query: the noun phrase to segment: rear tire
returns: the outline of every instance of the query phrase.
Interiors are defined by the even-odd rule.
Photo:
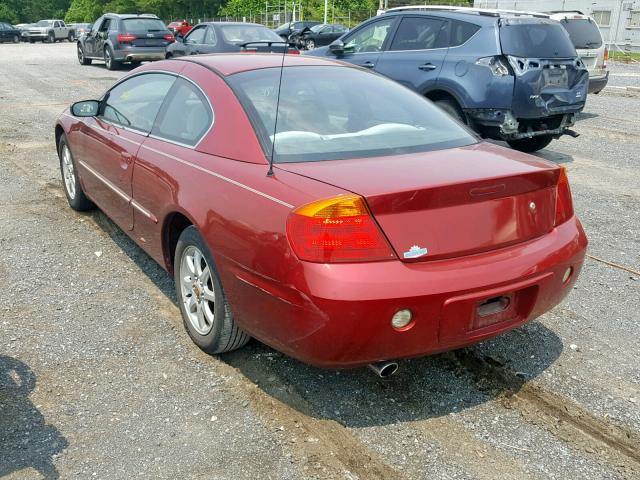
[[[513,149],[524,152],[530,153],[538,151],[546,147],[554,138],[550,135],[542,135],[526,139],[514,140],[506,141]]]
[[[14,35],[12,41],[13,39],[13,43],[20,43],[20,37],[18,35]]]
[[[104,51],[104,59],[105,65],[107,69],[112,71],[118,69],[120,65],[120,63],[113,58],[113,53],[110,47],[107,46]]]
[[[250,340],[250,336],[239,328],[234,321],[211,253],[195,226],[189,226],[183,231],[178,240],[174,258],[174,279],[178,301],[186,330],[193,341],[199,348],[210,354],[217,354],[237,349],[243,346]]]
[[[468,123],[466,117],[461,109],[458,104],[454,100],[446,99],[442,99],[434,101],[435,105],[447,113],[452,117],[465,125],[469,124]]]
[[[58,147],[58,152],[64,192],[71,208],[77,211],[87,211],[96,207],[85,195],[79,180],[77,169],[66,136],[62,133]]]
[[[305,46],[307,50],[314,50],[316,45],[314,40],[313,39],[309,39],[305,41]]]
[[[34,44],[35,42],[35,40],[30,38],[29,40],[28,40],[30,44]]]
[[[70,32],[68,35],[68,40],[71,44],[72,43],[75,41],[75,34],[74,32]]]
[[[56,39],[55,38],[55,34],[52,32],[51,31],[48,35],[47,39],[47,43],[55,43]]]

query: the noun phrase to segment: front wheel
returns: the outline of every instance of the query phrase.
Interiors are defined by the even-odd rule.
[[[52,32],[51,31],[48,35],[47,40],[48,43],[55,43],[55,34]]]
[[[82,189],[75,164],[66,136],[62,135],[59,142],[58,151],[59,158],[64,190],[69,204],[71,208],[77,211],[85,211],[94,208],[94,204],[87,198]]]
[[[525,139],[513,140],[508,140],[507,142],[513,149],[524,152],[530,153],[538,151],[546,147],[554,138],[550,135],[541,135]]]
[[[92,61],[92,59],[86,57],[84,51],[83,47],[78,43],[77,50],[77,54],[78,60],[81,65],[91,65]]]
[[[190,226],[183,231],[178,240],[174,260],[174,277],[177,297],[186,330],[196,345],[207,353],[216,354],[233,350],[244,346],[250,339],[249,335],[240,329],[233,319],[215,264],[207,246],[195,226]]]

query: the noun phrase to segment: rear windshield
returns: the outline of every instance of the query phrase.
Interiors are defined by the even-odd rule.
[[[258,42],[262,41],[271,42],[282,42],[282,38],[274,32],[262,26],[250,26],[234,25],[232,26],[222,26],[220,29],[225,40],[230,43]]]
[[[592,49],[599,48],[602,44],[602,38],[599,30],[593,21],[586,19],[566,19],[561,21],[561,24],[569,34],[570,37],[576,49]]]
[[[383,77],[351,68],[339,67],[290,67],[283,70],[276,134],[274,130],[280,68],[257,70],[235,74],[229,80],[253,123],[268,156],[274,147],[274,162],[300,162],[396,155],[462,146],[476,143],[475,137],[445,113],[423,97],[396,83]]]
[[[124,31],[128,33],[144,33],[151,32],[164,31],[167,29],[163,22],[157,19],[129,18],[130,19],[123,19]]]
[[[530,18],[526,21],[519,21],[515,19],[510,19],[500,26],[500,38],[503,54],[526,58],[569,58],[577,56],[573,45],[567,33],[557,21],[545,21],[533,22]]]

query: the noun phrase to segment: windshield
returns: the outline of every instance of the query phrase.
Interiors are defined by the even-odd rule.
[[[534,22],[530,19],[520,21],[516,19],[510,19],[500,27],[500,38],[503,54],[526,58],[569,58],[577,56],[573,45],[567,33],[558,22],[541,20]]]
[[[599,30],[593,21],[586,19],[566,19],[561,21],[561,24],[569,34],[570,37],[576,49],[592,49],[599,48],[602,44],[602,38]]]
[[[128,33],[141,33],[161,31],[165,31],[166,28],[163,22],[157,19],[131,18],[123,20],[124,30]]]
[[[386,156],[448,148],[476,143],[475,137],[429,101],[406,88],[383,77],[351,68],[339,67],[288,67],[283,70],[274,151],[274,162],[299,162]],[[270,155],[274,138],[276,104],[280,68],[271,68],[240,73],[230,76],[229,80],[253,123],[265,151]]]
[[[51,26],[53,25],[53,21],[41,20],[36,23],[35,26],[42,27],[46,27]]]
[[[262,26],[252,26],[234,25],[232,26],[224,26],[220,27],[223,36],[226,41],[232,43],[258,42],[262,41],[269,42],[281,42],[283,41],[281,37],[272,31]]]

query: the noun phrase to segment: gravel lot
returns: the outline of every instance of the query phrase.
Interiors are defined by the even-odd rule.
[[[126,71],[109,72],[100,64],[83,68],[76,61],[74,44],[0,45],[0,331],[0,477],[14,479],[49,478],[382,479],[459,478],[463,479],[640,478],[640,143],[640,92],[612,88],[592,97],[576,129],[582,136],[555,141],[539,155],[567,166],[576,208],[592,243],[582,275],[569,299],[535,322],[493,340],[462,351],[402,362],[399,373],[390,381],[378,381],[369,370],[325,371],[300,364],[254,341],[242,350],[220,357],[206,356],[192,344],[182,327],[170,277],[100,212],[80,216],[69,209],[62,191],[53,136],[54,118],[71,102],[98,96]],[[640,65],[612,65],[611,85],[640,87]]]

